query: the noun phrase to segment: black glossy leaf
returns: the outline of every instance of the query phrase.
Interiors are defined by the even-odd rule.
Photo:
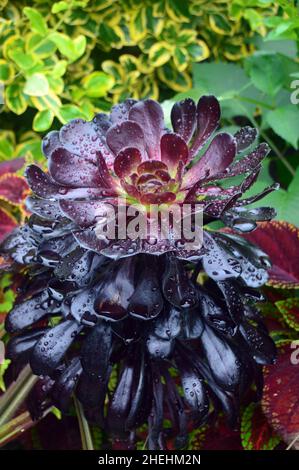
[[[246,149],[256,140],[257,136],[257,129],[253,128],[249,126],[245,126],[235,133],[234,137],[235,137],[237,144],[237,151],[240,152]]]
[[[112,344],[111,326],[108,322],[102,321],[95,325],[85,340],[81,350],[81,362],[83,369],[87,375],[103,380],[104,379],[108,368]]]
[[[137,283],[129,302],[128,309],[129,314],[137,318],[145,320],[149,320],[157,316],[161,312],[164,303],[159,283],[159,279],[157,275],[157,269],[151,259],[144,259],[145,263],[137,274]]]
[[[122,320],[127,314],[127,309],[129,304],[129,300],[134,292],[134,282],[135,260],[132,258],[126,258],[121,261],[113,264],[112,268],[106,271],[98,290],[94,304],[94,308],[100,317],[114,321]]]
[[[39,294],[26,301],[19,304],[14,307],[6,317],[5,326],[7,331],[11,333],[21,330],[31,325],[45,317],[53,312],[57,311],[58,303],[52,299],[50,299],[47,291],[44,291]]]
[[[196,290],[192,282],[188,277],[183,264],[171,254],[166,259],[166,267],[163,274],[162,283],[163,293],[166,299],[174,306],[180,308],[192,308],[197,305],[198,302]]]
[[[245,321],[240,325],[240,332],[248,345],[255,361],[259,364],[263,365],[270,364],[274,364],[276,357],[276,349],[275,344],[268,334],[264,334],[266,333],[259,328],[252,327],[252,325]]]
[[[6,357],[14,361],[20,358],[23,362],[27,362],[29,360],[30,354],[32,350],[37,342],[48,330],[47,328],[37,328],[35,329],[31,329],[11,338],[8,343],[6,347]]]
[[[179,335],[180,339],[185,339],[187,340],[199,338],[201,335],[204,327],[202,319],[197,308],[193,310],[186,310],[182,312],[181,317],[181,331]]]
[[[161,313],[157,319],[153,323],[152,330],[155,335],[160,338],[165,340],[169,340],[174,338],[180,334],[181,329],[182,317],[185,313],[182,313],[178,310],[172,307],[169,308],[169,309]]]
[[[177,103],[175,103],[171,111],[171,118],[173,129],[177,133],[188,143],[192,136],[195,129],[196,123],[196,106],[193,100],[189,98],[187,98]]]
[[[37,343],[32,353],[30,363],[32,370],[36,375],[46,375],[52,372],[58,365],[82,328],[74,320],[66,320],[47,331]]]
[[[53,401],[62,411],[67,412],[72,396],[72,394],[76,387],[79,379],[82,372],[82,369],[79,358],[73,358],[68,365],[62,372],[58,379],[56,379],[51,392],[51,397]]]
[[[242,365],[238,359],[238,357],[232,348],[226,340],[222,338],[208,326],[206,325],[204,330],[200,338],[200,342],[205,355],[205,356],[216,382],[225,390],[234,391],[240,382]]]

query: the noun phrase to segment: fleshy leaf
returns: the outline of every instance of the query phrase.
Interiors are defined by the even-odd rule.
[[[280,443],[280,438],[276,435],[268,422],[259,405],[252,403],[246,407],[242,415],[241,426],[241,437],[244,450],[272,450]]]
[[[269,277],[268,284],[274,287],[281,288],[299,288],[299,246],[298,242],[299,234],[299,229],[293,225],[282,221],[273,221],[269,222],[260,223],[258,228],[254,232],[244,235],[245,238],[260,247],[268,255],[273,265],[269,271]]]
[[[269,422],[273,428],[282,438],[287,444],[291,444],[295,438],[299,436],[299,413],[298,390],[299,386],[298,363],[298,342],[294,342],[281,345],[278,357],[277,364],[270,366],[266,366],[265,371],[265,379],[264,394],[262,402],[263,410]],[[292,448],[297,450],[299,447],[298,438]]]

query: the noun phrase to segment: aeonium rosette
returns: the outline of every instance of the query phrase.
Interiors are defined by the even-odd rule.
[[[38,416],[46,403],[53,402],[65,410],[72,393],[76,393],[88,416],[131,445],[139,425],[148,422],[149,448],[163,448],[165,435],[171,433],[177,438],[177,445],[185,445],[189,420],[199,425],[209,418],[212,409],[223,409],[232,423],[236,419],[239,400],[254,382],[261,392],[261,366],[274,360],[275,348],[254,305],[262,296],[254,289],[266,283],[269,261],[265,253],[239,236],[237,232],[254,230],[259,221],[271,219],[275,214],[274,209],[246,207],[274,189],[275,185],[254,196],[245,199],[243,195],[255,181],[269,149],[262,143],[246,155],[245,151],[257,138],[255,129],[245,127],[233,135],[224,132],[215,134],[220,120],[220,105],[214,96],[202,96],[197,105],[190,98],[175,104],[171,113],[173,132],[165,127],[162,109],[157,102],[128,100],[113,107],[110,115],[97,114],[91,123],[78,119],[45,136],[42,149],[48,160],[48,173],[34,164],[27,169],[28,182],[34,194],[28,198],[28,208],[33,213],[26,224],[6,239],[2,247],[3,254],[13,260],[12,268],[27,267],[23,287],[6,322],[7,331],[15,333],[8,347],[9,356],[20,366],[29,362],[34,373],[43,376],[42,400],[30,400],[33,415]],[[151,206],[190,205],[193,215],[202,210],[204,224],[202,246],[189,250],[184,236],[179,239],[159,228],[154,239],[146,237],[111,239],[99,234],[97,230],[108,203],[116,208],[115,223],[120,226],[119,197],[125,207],[136,203],[148,217]],[[221,220],[231,231],[214,231],[205,225],[214,220]],[[116,384],[112,393],[108,382],[115,365],[118,371]],[[163,417],[171,419],[171,430],[163,430]],[[40,394],[37,387],[32,393]]]

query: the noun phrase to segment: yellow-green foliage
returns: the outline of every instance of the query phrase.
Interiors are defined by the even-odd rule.
[[[261,0],[208,1],[204,0],[73,0],[53,2],[49,0],[14,0],[10,1],[0,0],[0,80],[5,86],[5,105],[0,115],[0,127],[18,132],[16,136],[8,132],[0,146],[0,159],[28,153],[35,158],[40,156],[38,132],[45,132],[52,126],[55,119],[63,123],[74,117],[90,119],[96,112],[105,110],[113,103],[130,96],[136,98],[164,98],[176,92],[185,91],[191,87],[191,64],[209,58],[238,60],[251,52],[253,47],[251,39],[255,33],[262,34],[266,33],[265,20],[276,13],[276,2]],[[18,116],[11,115],[9,120],[5,117],[8,112]]]

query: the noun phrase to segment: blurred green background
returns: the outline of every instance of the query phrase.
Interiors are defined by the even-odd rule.
[[[298,168],[299,110],[297,105],[299,84],[298,42],[299,26],[298,3],[294,1],[241,0],[223,1],[189,0],[76,0],[52,2],[44,0],[24,1],[11,1],[1,0],[0,5],[0,82],[4,88],[3,103],[0,108],[0,162],[22,156],[29,162],[34,160],[44,164],[40,143],[45,133],[76,117],[91,119],[97,112],[109,110],[112,104],[129,97],[158,99],[163,102],[166,113],[177,98],[188,96],[198,99],[204,93],[214,93],[221,100],[223,125],[232,131],[245,124],[253,125],[259,129],[261,139],[269,143],[273,149],[253,192],[275,180],[280,182],[282,188],[268,197],[265,203],[274,204],[280,219],[299,225],[299,172]]]

